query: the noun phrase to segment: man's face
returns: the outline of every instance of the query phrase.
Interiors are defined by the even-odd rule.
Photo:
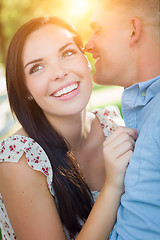
[[[114,85],[127,87],[129,85],[128,81],[132,76],[133,66],[131,65],[131,61],[132,57],[129,42],[130,37],[130,33],[129,16],[125,16],[124,10],[116,9],[111,10],[106,8],[99,3],[97,3],[94,9],[91,20],[91,26],[94,31],[85,47],[85,50],[92,53],[93,57],[97,60],[95,65],[96,71],[93,77],[94,81],[98,84],[103,85]]]

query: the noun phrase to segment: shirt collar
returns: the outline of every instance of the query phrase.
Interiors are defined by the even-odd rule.
[[[145,105],[154,97],[160,92],[160,75],[156,77],[147,81],[143,82],[137,83],[125,89],[122,96],[122,103],[124,99],[125,102],[128,101],[130,102],[129,106],[133,108],[139,106],[143,106]]]

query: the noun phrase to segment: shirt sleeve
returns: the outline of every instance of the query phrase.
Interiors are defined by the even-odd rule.
[[[33,169],[41,172],[46,176],[47,180],[48,187],[52,195],[55,196],[54,191],[52,185],[53,177],[53,173],[51,165],[47,155],[40,145],[32,139],[25,136],[18,135],[14,135],[0,142],[0,162],[18,162],[24,153],[26,154],[27,162],[29,166]]]
[[[122,119],[121,114],[118,107],[116,106],[107,106],[107,107],[100,109],[95,109],[90,112],[92,112],[97,116],[100,122],[104,132],[105,137],[107,138],[111,133],[115,131],[116,128],[120,126],[125,126],[123,118]]]

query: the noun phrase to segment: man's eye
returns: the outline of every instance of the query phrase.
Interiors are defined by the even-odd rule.
[[[43,66],[38,64],[34,64],[30,70],[29,74],[30,73],[31,74],[36,72],[42,69],[43,67]]]
[[[97,35],[100,33],[100,29],[96,29],[98,30],[94,31],[94,34]]]
[[[66,51],[63,53],[63,58],[71,56],[77,53],[77,51],[72,49],[70,49]]]

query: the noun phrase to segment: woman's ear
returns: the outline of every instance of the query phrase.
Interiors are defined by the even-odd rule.
[[[131,28],[130,41],[130,45],[131,47],[140,40],[141,35],[142,31],[142,23],[140,19],[136,17],[133,17],[131,20]]]

